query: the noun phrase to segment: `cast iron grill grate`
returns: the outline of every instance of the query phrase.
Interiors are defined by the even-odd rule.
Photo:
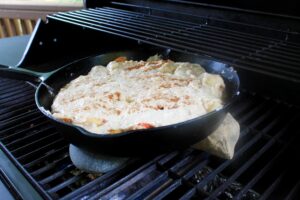
[[[108,7],[103,8],[87,9],[76,11],[56,13],[48,16],[48,21],[52,20],[75,25],[135,40],[140,42],[173,49],[177,51],[186,52],[202,55],[208,55],[214,58],[219,59],[228,63],[239,69],[255,72],[282,79],[299,83],[300,81],[300,67],[299,62],[300,44],[294,41],[290,41],[288,36],[295,33],[290,33],[264,29],[261,27],[251,27],[252,32],[242,31],[251,25],[232,22],[224,22],[218,21],[213,23],[211,20],[204,18],[198,23],[178,20],[139,12]],[[237,25],[240,30],[236,30]],[[223,27],[225,23],[227,27]]]
[[[175,152],[149,159],[136,159],[121,168],[105,174],[89,174],[76,169],[70,160],[68,153],[68,144],[50,124],[47,119],[40,114],[35,106],[34,99],[34,88],[23,82],[0,79],[0,135],[1,147],[46,199],[104,199],[119,198],[172,199],[176,198],[187,199],[191,198],[232,199],[271,199],[278,197],[289,199],[296,199],[299,195],[299,164],[297,156],[291,156],[299,150],[297,143],[299,137],[294,128],[299,120],[298,109],[292,106],[243,92],[240,99],[235,104],[231,111],[241,124],[241,136],[236,148],[234,160],[222,160],[203,152],[191,149],[181,152]]]

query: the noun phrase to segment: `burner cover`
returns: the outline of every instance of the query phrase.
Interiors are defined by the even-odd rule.
[[[126,157],[115,157],[97,153],[89,152],[85,150],[79,148],[71,144],[70,143],[69,149],[70,157],[74,165],[78,168],[84,171],[94,173],[105,173],[109,171],[113,170],[117,168],[130,159]]]

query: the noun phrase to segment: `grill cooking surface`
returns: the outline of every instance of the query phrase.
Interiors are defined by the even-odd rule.
[[[234,105],[231,111],[241,125],[241,135],[236,148],[234,160],[222,160],[203,152],[190,149],[183,152],[175,152],[153,158],[135,159],[120,168],[105,174],[89,174],[76,169],[70,160],[68,153],[68,144],[46,118],[40,114],[34,103],[34,89],[31,85],[16,81],[0,79],[0,146],[16,164],[19,168],[38,189],[45,198],[52,199],[97,198],[109,199],[115,197],[122,199],[126,197],[136,198],[140,197],[152,199],[166,199],[210,197],[220,199],[229,199],[238,198],[249,199],[283,197],[290,199],[296,198],[299,193],[299,157],[297,153],[299,149],[298,142],[300,138],[294,127],[299,119],[297,115],[299,109],[289,105],[262,98],[256,95],[242,92],[241,97]]]
[[[223,60],[239,69],[261,73],[266,75],[300,83],[300,67],[299,62],[300,44],[289,38],[296,38],[298,33],[283,31],[257,26],[230,21],[211,19],[203,17],[198,19],[199,23],[183,21],[174,19],[137,12],[107,7],[103,8],[89,9],[64,13],[59,13],[48,16],[48,20],[54,20],[89,28],[99,31],[120,36],[155,45],[173,49],[178,51],[211,56]]]
[[[126,198],[133,199],[139,198],[152,199],[259,199],[299,199],[300,188],[299,142],[300,137],[296,130],[299,119],[299,108],[273,99],[264,98],[256,94],[243,91],[238,101],[234,103],[231,112],[241,125],[241,134],[232,160],[223,160],[201,151],[190,149],[180,152],[174,152],[152,158],[136,158],[120,168],[105,174],[90,174],[77,169],[71,162],[68,149],[69,145],[60,134],[36,108],[34,100],[34,87],[27,83],[0,78],[0,147],[42,195],[46,199],[122,199]],[[71,24],[104,33],[115,35],[135,41],[178,51],[201,55],[208,55],[215,59],[223,61],[234,66],[242,77],[242,83],[258,84],[258,88],[252,90],[268,89],[266,77],[274,79],[275,90],[282,90],[280,98],[284,98],[285,94],[290,92],[294,98],[300,82],[300,52],[299,33],[288,30],[280,30],[225,20],[185,15],[190,20],[182,21],[168,16],[177,16],[168,11],[150,10],[146,7],[113,2],[110,7],[94,8],[55,14],[48,16],[49,24]]]

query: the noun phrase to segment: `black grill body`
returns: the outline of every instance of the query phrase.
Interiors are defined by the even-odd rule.
[[[29,83],[4,79],[0,80],[0,150],[25,178],[37,195],[45,199],[126,199],[262,199],[299,199],[300,174],[299,169],[299,137],[297,125],[299,124],[299,100],[300,62],[299,17],[286,9],[275,8],[263,9],[262,5],[255,9],[250,6],[233,4],[229,7],[216,0],[214,5],[193,1],[95,1],[86,1],[87,8],[81,10],[49,15],[46,22],[40,21],[37,26],[23,58],[17,67],[46,71],[56,68],[74,59],[89,55],[107,52],[118,48],[155,47],[204,56],[233,65],[240,76],[243,89],[239,99],[230,110],[241,126],[241,135],[232,160],[223,160],[201,151],[189,149],[149,158],[138,158],[117,169],[105,174],[90,174],[79,170],[71,162],[68,153],[68,144],[46,118],[41,115],[34,104],[34,87]],[[29,191],[19,186],[25,183],[8,182],[16,198],[21,198]],[[5,177],[8,169],[4,168],[0,170],[1,180]]]

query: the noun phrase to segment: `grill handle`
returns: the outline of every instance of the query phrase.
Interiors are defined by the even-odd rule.
[[[13,79],[17,80],[21,80],[34,82],[39,83],[46,79],[48,77],[52,74],[52,72],[48,72],[44,73],[34,71],[22,68],[16,67],[7,66],[3,65],[0,64],[0,77]]]

